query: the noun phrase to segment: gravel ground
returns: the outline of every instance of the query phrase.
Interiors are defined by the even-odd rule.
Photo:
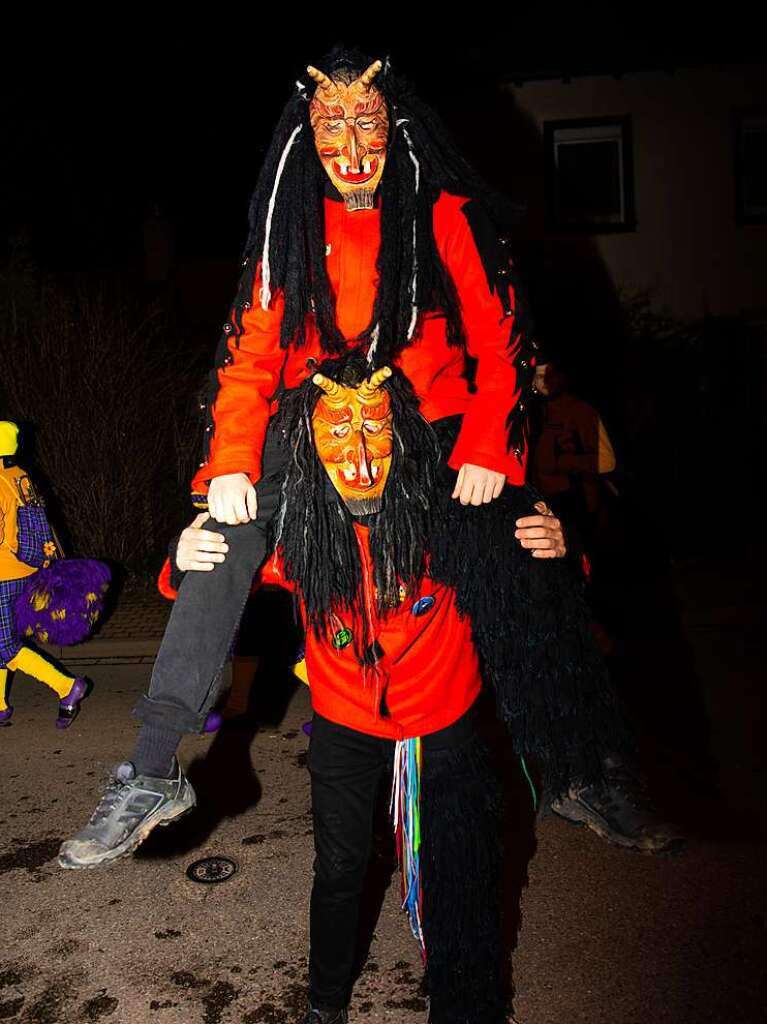
[[[110,765],[129,753],[135,726],[128,711],[148,680],[150,666],[140,661],[126,665],[88,664],[96,689],[73,727],[63,735],[54,729],[55,701],[46,688],[19,675],[14,688],[15,724],[0,731],[0,873],[4,882],[0,934],[0,1019],[35,1024],[107,1021],[111,1024],[263,1024],[300,1021],[305,1001],[308,897],[312,847],[305,737],[299,727],[309,716],[307,690],[277,682],[258,729],[225,729],[212,739],[187,738],[181,752],[199,796],[198,812],[171,828],[157,830],[136,856],[105,869],[64,873],[54,859],[60,841],[81,826],[93,808]],[[680,761],[659,764],[664,795],[693,836],[681,854],[650,858],[611,847],[591,833],[550,817],[534,822],[524,786],[508,757],[501,757],[510,795],[506,899],[517,1019],[528,1024],[629,1024],[730,1021],[741,1024],[764,1020],[764,827],[763,678],[755,632],[709,625],[691,633],[696,668],[713,727],[711,744],[719,764],[717,792],[705,791]],[[397,876],[383,893],[390,863],[383,839],[373,863],[372,907],[383,900],[368,957],[354,993],[351,1020],[408,1024],[427,1018],[418,953],[398,904]],[[186,878],[188,864],[212,854],[234,859],[238,872],[222,884],[200,885]]]

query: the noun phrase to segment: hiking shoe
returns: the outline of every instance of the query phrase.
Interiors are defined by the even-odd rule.
[[[310,1007],[304,1019],[303,1024],[347,1024],[348,1020],[348,1012],[346,1008],[338,1010],[321,1010]]]
[[[57,729],[64,729],[70,726],[79,713],[81,701],[89,694],[89,682],[83,678],[76,678],[70,690],[60,701],[58,707],[58,714],[55,724]]]
[[[63,842],[59,852],[59,865],[64,868],[86,868],[112,861],[132,853],[144,841],[155,826],[168,824],[192,809],[196,802],[194,791],[177,761],[173,778],[157,778],[137,774],[131,761],[118,765],[89,821],[83,829],[72,838]]]
[[[601,837],[617,845],[649,853],[666,852],[681,846],[683,842],[681,834],[670,825],[661,821],[651,808],[643,790],[642,782],[635,777],[616,759],[606,758],[606,781],[603,786],[571,787],[566,795],[551,802],[551,810],[560,817],[574,823],[586,826]]]

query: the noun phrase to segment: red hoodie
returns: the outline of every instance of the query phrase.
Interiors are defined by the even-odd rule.
[[[524,463],[507,451],[507,418],[519,395],[513,360],[517,351],[508,349],[515,303],[505,311],[498,296],[492,293],[463,208],[468,199],[442,192],[432,210],[437,249],[452,277],[460,300],[469,356],[477,358],[476,393],[471,393],[464,375],[464,350],[447,345],[445,317],[436,313],[421,315],[412,345],[401,352],[395,361],[409,379],[421,402],[421,412],[430,421],[460,413],[464,421],[448,463],[457,471],[465,462],[503,473],[511,484],[524,483]],[[209,460],[201,465],[193,480],[193,490],[204,494],[212,477],[242,471],[255,483],[261,476],[261,456],[268,420],[276,408],[273,398],[281,378],[286,388],[296,387],[312,374],[323,356],[315,323],[307,321],[307,343],[300,348],[281,349],[279,339],[284,302],[281,292],[276,292],[267,311],[260,307],[261,276],[257,273],[252,301],[242,315],[243,333],[230,340],[227,364],[218,371],[220,387],[212,408],[213,425]],[[345,338],[355,339],[370,323],[378,281],[376,262],[380,241],[380,209],[348,212],[342,202],[324,200],[327,271],[336,299],[337,323]]]
[[[305,636],[305,656],[313,709],[327,719],[367,734],[388,739],[400,739],[423,736],[450,725],[474,703],[481,689],[479,665],[471,637],[471,623],[457,612],[453,590],[424,576],[413,595],[404,596],[400,606],[381,617],[376,615],[373,576],[367,528],[354,523],[362,567],[361,609],[368,609],[369,634],[376,640],[377,660],[374,666],[361,666],[355,648],[353,631],[359,627],[350,616],[339,616],[326,640],[310,629]],[[280,553],[269,558],[260,573],[260,582],[295,589],[284,577]],[[176,593],[170,585],[170,566],[167,561],[159,582],[160,591],[172,599]]]

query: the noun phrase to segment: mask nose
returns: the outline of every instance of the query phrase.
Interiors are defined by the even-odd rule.
[[[367,152],[366,148],[358,139],[355,125],[349,125],[347,131],[347,148],[349,155],[350,171],[354,173],[359,173],[361,160]]]
[[[373,481],[371,476],[369,459],[363,434],[360,432],[357,439],[357,448],[358,480],[359,484],[365,487],[369,487]]]

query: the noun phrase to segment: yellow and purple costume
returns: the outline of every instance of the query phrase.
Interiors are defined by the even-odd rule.
[[[62,672],[40,654],[24,644],[15,628],[14,605],[28,578],[38,571],[38,566],[24,560],[33,556],[27,549],[32,540],[19,529],[19,509],[33,508],[41,522],[46,522],[43,507],[27,475],[14,461],[17,448],[18,427],[10,421],[0,421],[0,724],[6,724],[13,713],[6,700],[8,670],[18,669],[48,685],[61,700],[69,694],[75,682],[74,678]],[[57,557],[57,548],[48,527],[50,539],[42,541],[42,553],[52,559]]]

